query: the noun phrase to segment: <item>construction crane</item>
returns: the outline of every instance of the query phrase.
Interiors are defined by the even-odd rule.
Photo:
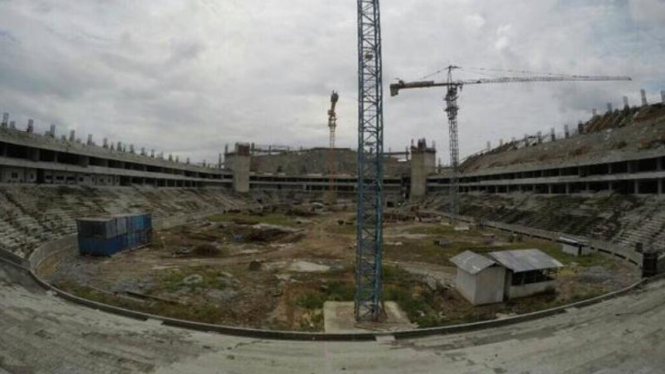
[[[336,106],[339,99],[339,94],[335,91],[333,91],[330,99],[331,107],[328,111],[328,125],[330,133],[329,144],[328,162],[329,172],[329,179],[328,202],[332,204],[336,203],[335,178],[336,172],[335,137],[337,122]]]
[[[449,126],[450,155],[451,169],[450,192],[450,214],[452,222],[456,219],[460,212],[459,189],[459,147],[457,118],[459,110],[458,100],[460,92],[464,86],[469,85],[504,83],[545,82],[580,81],[630,81],[631,77],[621,76],[589,76],[571,75],[551,74],[542,76],[489,78],[470,80],[454,80],[451,71],[462,68],[450,65],[443,70],[448,72],[446,82],[425,81],[407,82],[400,80],[396,83],[390,85],[391,96],[397,96],[401,90],[408,89],[440,87],[447,87],[447,92],[445,98],[446,106],[445,110],[447,114]]]
[[[358,81],[359,85],[358,104],[358,166],[356,230],[357,234],[356,263],[356,290],[354,308],[356,321],[377,321],[383,316],[382,289],[382,249],[383,241],[382,230],[383,208],[383,108],[382,57],[379,0],[358,0]]]

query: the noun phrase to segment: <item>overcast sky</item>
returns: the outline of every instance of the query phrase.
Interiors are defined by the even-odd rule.
[[[340,91],[338,145],[355,148],[357,141],[356,1],[290,0],[199,0],[122,1],[0,0],[0,111],[9,112],[21,129],[32,117],[41,133],[55,122],[61,135],[74,128],[83,140],[91,132],[99,144],[104,137],[198,160],[215,160],[225,144],[239,141],[294,146],[326,146],[328,141],[327,110],[331,89]],[[444,163],[448,162],[447,130],[441,89],[405,91],[394,99],[388,96],[387,85],[395,79],[416,80],[451,63],[471,69],[458,73],[459,79],[485,77],[471,72],[476,68],[593,75],[631,75],[635,82],[509,84],[466,87],[462,94],[459,122],[462,156],[484,149],[486,142],[543,131],[588,119],[592,108],[604,109],[608,100],[618,107],[624,94],[637,105],[640,87],[646,88],[651,102],[660,100],[660,90],[665,88],[665,0],[514,0],[492,1],[470,0],[382,0],[385,97],[385,149],[403,150],[413,138],[425,137],[435,141]],[[484,71],[492,77],[513,74]],[[442,74],[431,79],[446,79]]]

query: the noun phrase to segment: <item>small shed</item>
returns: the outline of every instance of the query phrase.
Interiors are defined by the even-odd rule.
[[[504,289],[506,298],[510,299],[528,296],[538,294],[555,289],[555,278],[559,268],[563,267],[562,263],[541,251],[537,249],[524,249],[522,250],[513,250],[493,252],[488,254],[491,258],[506,268]]]
[[[470,302],[474,305],[481,305],[502,302],[504,297],[505,272],[505,268],[492,259],[483,256],[470,251],[466,251],[450,259],[457,266],[456,283],[457,290]]]

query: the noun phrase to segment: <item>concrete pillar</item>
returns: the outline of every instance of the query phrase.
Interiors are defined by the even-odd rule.
[[[607,108],[608,112],[611,112],[609,113],[613,112],[613,108],[612,103],[607,103]]]
[[[1,126],[5,128],[8,126],[9,118],[9,113],[4,112],[3,115],[2,119]]]
[[[660,179],[658,182],[658,194],[661,195],[665,193],[665,179]]]
[[[94,145],[93,139],[93,135],[91,134],[88,135],[87,145],[91,146]]]
[[[105,138],[103,140],[103,148],[108,148],[108,140],[109,139]]]
[[[31,133],[35,132],[34,131],[34,123],[33,119],[30,119],[29,118],[27,127],[26,132]]]
[[[87,156],[78,155],[78,162],[79,166],[84,167],[88,167],[89,165],[89,157]]]
[[[29,151],[29,156],[31,161],[36,162],[38,162],[40,159],[40,149],[38,148],[31,148]]]
[[[135,152],[134,146],[132,143],[130,146],[130,153],[134,154]]]
[[[150,157],[154,158],[155,156],[155,151],[156,150],[152,149],[150,155]]]
[[[639,186],[639,182],[640,181],[636,180],[634,182],[634,192],[635,194],[639,194],[640,193]]]
[[[564,134],[565,138],[569,138],[570,135],[569,128],[568,124],[565,124],[564,127]]]
[[[435,173],[436,161],[436,153],[434,149],[428,148],[424,139],[418,142],[418,145],[411,148],[412,159],[411,162],[411,186],[410,193],[412,198],[419,198],[426,195],[427,185],[427,177],[430,175]]]
[[[553,186],[552,184],[548,184],[548,194],[553,194]]]
[[[50,126],[49,135],[50,137],[55,138],[56,136],[56,128],[55,124],[51,124]]]
[[[538,144],[541,144],[543,140],[542,136],[542,132],[540,131],[538,131],[537,136],[537,140]]]
[[[186,164],[188,164],[189,166],[190,162],[190,158],[188,157],[186,160]]]
[[[69,140],[70,142],[74,142],[76,138],[75,137],[75,130],[70,130]]]
[[[119,140],[117,143],[117,148],[116,146],[117,151],[122,151],[122,144]]]
[[[233,173],[233,187],[235,192],[245,193],[250,191],[250,168],[251,160],[250,151],[250,146],[245,144],[236,144],[236,150],[229,161],[229,166]]]
[[[145,147],[142,147],[141,150],[141,155],[144,156],[146,155],[146,152]]]
[[[555,130],[554,128],[551,128],[550,140],[553,142],[556,141],[556,137]]]
[[[647,106],[648,104],[648,102],[646,96],[646,91],[643,89],[641,89],[640,92],[641,94],[642,106]]]
[[[623,98],[624,108],[626,109],[630,108],[629,101],[629,100],[627,96],[623,96]]]

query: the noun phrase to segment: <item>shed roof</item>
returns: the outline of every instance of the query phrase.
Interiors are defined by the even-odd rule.
[[[557,268],[563,267],[562,263],[552,257],[537,249],[524,249],[522,250],[513,250],[493,252],[489,253],[490,256],[502,265],[516,273],[538,270]]]
[[[496,262],[484,256],[475,253],[471,251],[466,251],[450,259],[451,263],[452,262],[460,268],[469,273],[474,275],[491,266],[496,264]]]

